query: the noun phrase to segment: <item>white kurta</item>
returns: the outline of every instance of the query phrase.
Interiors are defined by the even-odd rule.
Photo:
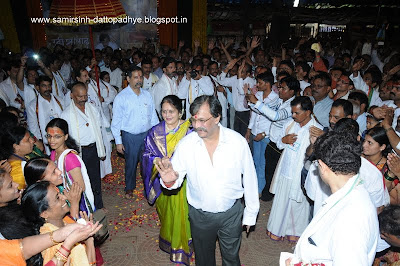
[[[283,128],[283,136],[294,133],[298,135],[295,143],[291,145],[282,143],[281,138],[276,144],[279,149],[284,149],[275,171],[270,190],[275,195],[267,226],[268,235],[273,239],[282,241],[285,236],[290,240],[296,240],[302,233],[308,224],[309,218],[309,210],[310,206],[301,188],[301,173],[304,163],[306,149],[310,145],[309,132],[309,128],[312,126],[322,129],[322,126],[312,117],[310,121],[302,127],[297,123],[292,120],[287,123]]]
[[[21,105],[18,101],[18,95],[21,95],[21,99],[23,94],[19,89],[18,86],[14,83],[12,82],[10,78],[7,78],[7,79],[0,83],[0,90],[2,90],[1,94],[5,94],[7,96],[5,97],[1,97],[6,103],[10,105],[19,109],[20,109]]]
[[[204,95],[213,95],[214,93],[214,88],[210,78],[207,76],[203,76],[198,80],[191,79],[189,80],[188,81],[186,77],[184,77],[178,87],[178,97],[181,99],[186,99],[186,118],[190,118],[191,117],[190,110],[190,106],[193,101],[198,97]]]
[[[340,189],[325,200],[323,206],[302,234],[296,246],[294,256],[299,260],[305,263],[323,263],[327,266],[332,265],[346,265],[371,266],[375,256],[379,232],[376,209],[363,185],[360,181],[362,181],[358,176],[354,176]]]
[[[32,100],[26,107],[27,117],[27,121],[28,127],[31,133],[38,139],[42,139],[44,144],[48,144],[46,136],[46,126],[52,119],[60,117],[63,110],[62,101],[58,99],[52,94],[50,102],[45,99],[39,94],[37,99]],[[49,154],[50,151],[47,145],[45,145],[46,151]]]
[[[226,97],[223,92],[221,92],[217,91],[217,97],[222,107],[222,117],[220,123],[225,127],[227,127],[227,116],[228,102]],[[215,86],[217,86],[221,85],[220,82],[220,76],[215,77],[211,75],[210,74],[211,79],[215,82]]]
[[[153,99],[155,108],[158,114],[161,115],[160,111],[161,109],[161,102],[164,97],[168,95],[178,95],[178,88],[177,83],[175,78],[171,79],[166,75],[164,73],[161,78],[149,89],[149,91]]]

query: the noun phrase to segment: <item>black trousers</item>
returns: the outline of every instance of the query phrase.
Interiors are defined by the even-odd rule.
[[[241,111],[235,111],[234,126],[234,130],[239,133],[244,137],[246,133],[248,127],[250,116],[250,111],[245,111],[239,112]]]
[[[241,242],[242,230],[242,219],[244,207],[240,199],[239,198],[231,208],[224,212],[216,213],[204,212],[189,205],[189,217],[194,247],[196,266],[215,266],[216,264],[215,256],[216,240],[219,240],[223,266],[240,266],[239,251]]]
[[[102,197],[101,183],[100,168],[100,160],[97,152],[96,143],[93,143],[87,146],[82,146],[82,159],[86,166],[88,175],[90,180],[91,186],[94,196],[94,202],[96,209],[100,209],[104,207]]]
[[[282,150],[279,150],[274,142],[270,142],[267,146],[265,152],[265,157],[266,163],[265,172],[266,184],[262,192],[261,200],[270,200],[273,198],[273,194],[269,192],[269,191],[274,173],[282,152]]]

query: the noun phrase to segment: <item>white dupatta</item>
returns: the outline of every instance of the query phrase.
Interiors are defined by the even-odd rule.
[[[90,181],[85,164],[78,154],[75,155],[78,159],[81,165],[81,172],[85,186],[85,190],[84,192],[86,196],[85,199],[85,204],[88,210],[92,209],[94,212],[94,196],[92,190]],[[65,162],[65,156],[71,152],[75,152],[77,153],[75,150],[71,149],[66,149],[59,157],[57,164],[58,167],[63,174],[64,178],[63,179],[63,184],[64,188],[70,189],[70,184],[74,183],[73,182],[70,177],[64,169]],[[86,198],[88,200],[91,206],[91,208],[88,207],[88,202],[86,202]]]

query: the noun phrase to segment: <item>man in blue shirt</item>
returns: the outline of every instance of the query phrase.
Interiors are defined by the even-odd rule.
[[[315,76],[312,86],[312,95],[315,103],[314,106],[314,114],[320,124],[324,127],[329,127],[329,114],[333,101],[329,96],[329,92],[331,91],[331,79],[328,73],[322,72]]]
[[[155,109],[152,97],[148,91],[142,89],[143,81],[143,73],[140,67],[134,66],[128,73],[127,78],[129,85],[116,96],[113,106],[113,117],[111,127],[112,132],[114,136],[118,152],[125,155],[125,189],[127,198],[133,197],[133,191],[136,187],[136,170],[140,156],[144,146],[144,139],[147,135],[147,131],[159,122]]]

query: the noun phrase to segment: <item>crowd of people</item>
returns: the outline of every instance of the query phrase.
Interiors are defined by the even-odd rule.
[[[387,44],[383,47],[365,40],[356,42],[350,47],[329,39],[301,38],[276,50],[274,42],[253,35],[238,43],[232,39],[210,40],[203,53],[198,41],[194,41],[194,49],[181,40],[176,49],[144,41],[141,48],[121,49],[106,35],[102,35],[95,51],[57,45],[52,50],[43,46],[35,57],[28,53],[14,54],[2,49],[0,56],[0,169],[0,245],[8,251],[0,256],[0,260],[14,265],[57,265],[101,265],[105,262],[92,236],[101,227],[90,218],[97,209],[107,212],[102,199],[101,179],[112,172],[111,153],[115,142],[117,152],[125,157],[125,198],[133,198],[136,187],[137,169],[139,165],[148,203],[156,207],[161,224],[159,239],[159,247],[169,254],[172,262],[189,265],[194,251],[196,265],[215,265],[216,238],[219,242],[223,265],[240,265],[239,251],[243,229],[248,235],[256,222],[261,201],[273,201],[265,236],[278,241],[289,240],[297,243],[293,254],[281,253],[281,265],[374,265],[395,263],[399,256],[391,247],[400,246],[400,121],[400,52]],[[29,247],[37,242],[42,242],[34,249]],[[86,226],[77,223],[82,218]]]

